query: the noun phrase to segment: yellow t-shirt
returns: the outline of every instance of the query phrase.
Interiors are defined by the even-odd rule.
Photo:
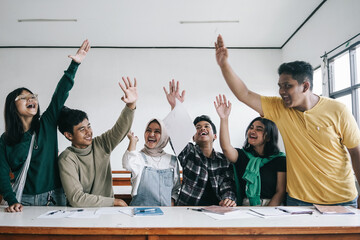
[[[290,197],[298,199],[307,202],[319,204],[331,204],[347,202],[353,200],[357,195],[354,176],[350,158],[346,150],[346,147],[350,149],[360,145],[360,131],[354,118],[345,105],[332,99],[321,97],[318,103],[310,110],[303,112],[290,108],[285,108],[283,101],[280,97],[261,97],[262,107],[264,113],[264,117],[275,122],[282,136],[285,147],[287,159],[287,191]]]

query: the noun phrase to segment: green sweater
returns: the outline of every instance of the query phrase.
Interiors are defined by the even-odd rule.
[[[69,67],[59,82],[52,97],[51,101],[47,109],[42,115],[40,119],[40,128],[35,141],[30,164],[23,193],[26,194],[40,194],[61,187],[58,165],[58,152],[57,129],[57,121],[58,115],[65,102],[74,83],[74,78],[79,65],[77,62],[72,61]],[[32,132],[28,131],[23,136],[20,143],[13,146],[8,146],[5,141],[5,133],[0,137],[0,193],[7,202],[9,206],[18,202],[10,184],[9,172],[12,171],[16,177],[20,174],[21,168],[26,160],[31,140]]]
[[[67,199],[71,206],[76,207],[105,207],[114,205],[114,195],[112,185],[112,175],[110,163],[110,155],[113,150],[127,134],[131,127],[134,115],[134,111],[127,107],[125,107],[117,121],[111,129],[99,136],[94,138],[91,145],[84,149],[81,149],[70,146],[60,154],[59,159],[60,176]]]

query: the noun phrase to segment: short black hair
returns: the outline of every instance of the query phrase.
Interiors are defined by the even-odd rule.
[[[73,128],[80,123],[85,119],[89,120],[87,114],[83,111],[75,109],[71,109],[65,106],[61,109],[57,122],[59,131],[64,135],[65,132],[69,132],[69,133],[73,134]]]
[[[312,90],[313,86],[313,70],[312,66],[308,63],[303,61],[293,61],[295,62],[290,62],[281,64],[278,69],[278,73],[279,75],[283,74],[287,74],[291,75],[293,79],[294,79],[300,84],[304,83],[306,80],[310,82],[310,90]]]
[[[214,124],[211,120],[209,116],[205,115],[201,115],[201,116],[196,117],[194,121],[193,122],[193,123],[195,127],[197,123],[201,121],[205,121],[209,123],[210,123],[211,126],[214,133],[215,134],[217,133],[216,128]]]

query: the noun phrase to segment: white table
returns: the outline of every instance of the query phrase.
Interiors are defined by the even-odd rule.
[[[101,215],[97,218],[91,219],[68,218],[56,219],[41,219],[37,217],[51,210],[69,210],[73,208],[59,207],[24,207],[23,212],[19,213],[5,213],[4,208],[0,208],[0,239],[69,239],[71,235],[73,239],[195,239],[238,239],[315,239],[360,239],[360,210],[354,210],[358,213],[354,215],[322,215],[316,211],[311,215],[283,216],[279,217],[261,218],[249,215],[239,219],[223,220],[216,220],[203,213],[189,210],[185,207],[162,207],[164,215],[158,216],[132,217],[124,214],[108,215]],[[241,211],[245,213],[248,207],[239,207]]]

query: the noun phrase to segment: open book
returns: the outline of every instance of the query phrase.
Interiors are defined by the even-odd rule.
[[[314,204],[315,208],[322,214],[354,214],[356,213],[350,210],[346,207],[345,206],[333,205],[318,205]]]

